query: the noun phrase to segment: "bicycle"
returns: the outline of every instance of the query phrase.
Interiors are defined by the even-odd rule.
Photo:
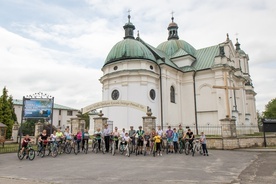
[[[66,154],[70,154],[72,150],[72,145],[71,147],[72,141],[71,139],[67,139],[64,146],[64,151]]]
[[[198,152],[201,156],[203,154],[201,142],[200,144],[199,140],[195,140],[193,143],[193,149],[192,156],[194,156],[195,152]]]
[[[116,141],[118,141],[118,137],[116,136],[111,136],[110,140],[112,141],[111,146],[111,152],[114,157],[116,150]]]
[[[88,151],[88,145],[89,147],[88,143],[88,139],[84,139],[84,145],[81,146],[83,146],[83,150],[86,155]],[[83,144],[83,141],[82,142]]]
[[[185,144],[184,144],[182,139],[180,139],[179,142],[179,152],[181,155],[184,151],[184,148]]]
[[[99,149],[99,144],[97,139],[95,137],[92,142],[92,150],[93,152],[98,153]]]
[[[156,149],[156,142],[154,140],[153,144],[152,153],[153,153],[153,157],[155,157],[157,152]]]
[[[29,142],[26,148],[22,153],[21,149],[22,151],[22,147],[20,147],[19,151],[18,149],[18,154],[17,154],[19,159],[22,160],[25,156],[26,154],[27,156],[27,157],[29,160],[33,160],[35,157],[35,151],[32,147],[32,146],[31,142]]]
[[[38,143],[37,148],[38,148],[37,151],[38,152],[37,156],[40,156],[42,159],[45,155],[49,155],[49,149],[47,149],[48,141],[46,140],[42,140],[42,141]]]
[[[123,139],[122,139],[120,144],[120,148],[119,149],[121,154],[123,155],[126,150],[126,154],[125,155],[129,157],[130,157],[130,154],[128,142],[127,142]]]
[[[185,139],[185,148],[184,148],[186,156],[187,154],[188,156],[191,150],[193,153],[193,145],[190,144],[189,139]]]
[[[57,144],[59,144],[55,141],[50,141],[50,148],[52,156],[52,157],[56,157],[58,154],[58,149]]]

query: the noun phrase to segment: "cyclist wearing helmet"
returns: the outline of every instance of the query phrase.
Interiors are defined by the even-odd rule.
[[[139,131],[138,129],[136,133],[138,136],[137,144],[138,148],[138,153],[139,155],[139,151],[140,149],[140,154],[142,154],[143,142],[144,130],[142,130],[142,126],[139,126]]]

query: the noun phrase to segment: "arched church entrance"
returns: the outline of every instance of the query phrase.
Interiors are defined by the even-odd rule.
[[[140,104],[136,102],[123,100],[110,100],[108,101],[103,101],[92,104],[81,109],[81,110],[83,114],[94,110],[103,108],[107,107],[118,106],[132,108],[141,111],[145,113],[145,116],[141,117],[143,120],[143,128],[146,132],[150,130],[156,126],[156,117],[152,116],[151,109],[147,106]],[[90,127],[90,132],[92,132],[99,128],[103,130],[105,124],[108,124],[110,129],[111,129],[112,131],[113,127],[112,121],[108,121],[108,117],[104,117],[102,113],[102,110],[98,115],[98,117],[94,117],[94,126]]]

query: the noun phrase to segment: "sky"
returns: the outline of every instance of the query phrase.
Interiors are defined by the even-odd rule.
[[[257,110],[263,111],[266,105],[271,99],[276,98],[276,54],[276,0],[270,0],[172,0],[156,0],[144,1],[122,0],[0,0],[0,89],[6,87],[14,99],[21,99],[25,96],[40,92],[50,95],[55,98],[55,103],[79,109],[102,100],[102,86],[99,80],[102,75],[101,69],[111,48],[125,36],[123,26],[127,21],[128,10],[130,10],[131,22],[136,26],[135,35],[139,29],[140,37],[149,44],[156,47],[161,43],[167,40],[167,27],[171,20],[172,12],[174,12],[174,21],[179,25],[178,33],[181,40],[185,40],[197,49],[216,45],[225,41],[227,32],[234,45],[237,37],[242,48],[249,56],[250,73],[256,94],[256,102]]]

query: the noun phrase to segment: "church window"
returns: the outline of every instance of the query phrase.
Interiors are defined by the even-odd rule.
[[[152,89],[150,91],[150,97],[153,101],[155,99],[156,95],[155,91],[156,90]]]
[[[171,86],[170,91],[170,101],[173,103],[175,103],[175,90],[173,86]]]
[[[115,65],[113,69],[116,70],[119,68],[116,66]]]
[[[113,90],[111,94],[111,96],[113,100],[117,100],[119,97],[119,91],[117,90]]]
[[[150,64],[150,69],[153,70],[153,66],[151,65]]]

